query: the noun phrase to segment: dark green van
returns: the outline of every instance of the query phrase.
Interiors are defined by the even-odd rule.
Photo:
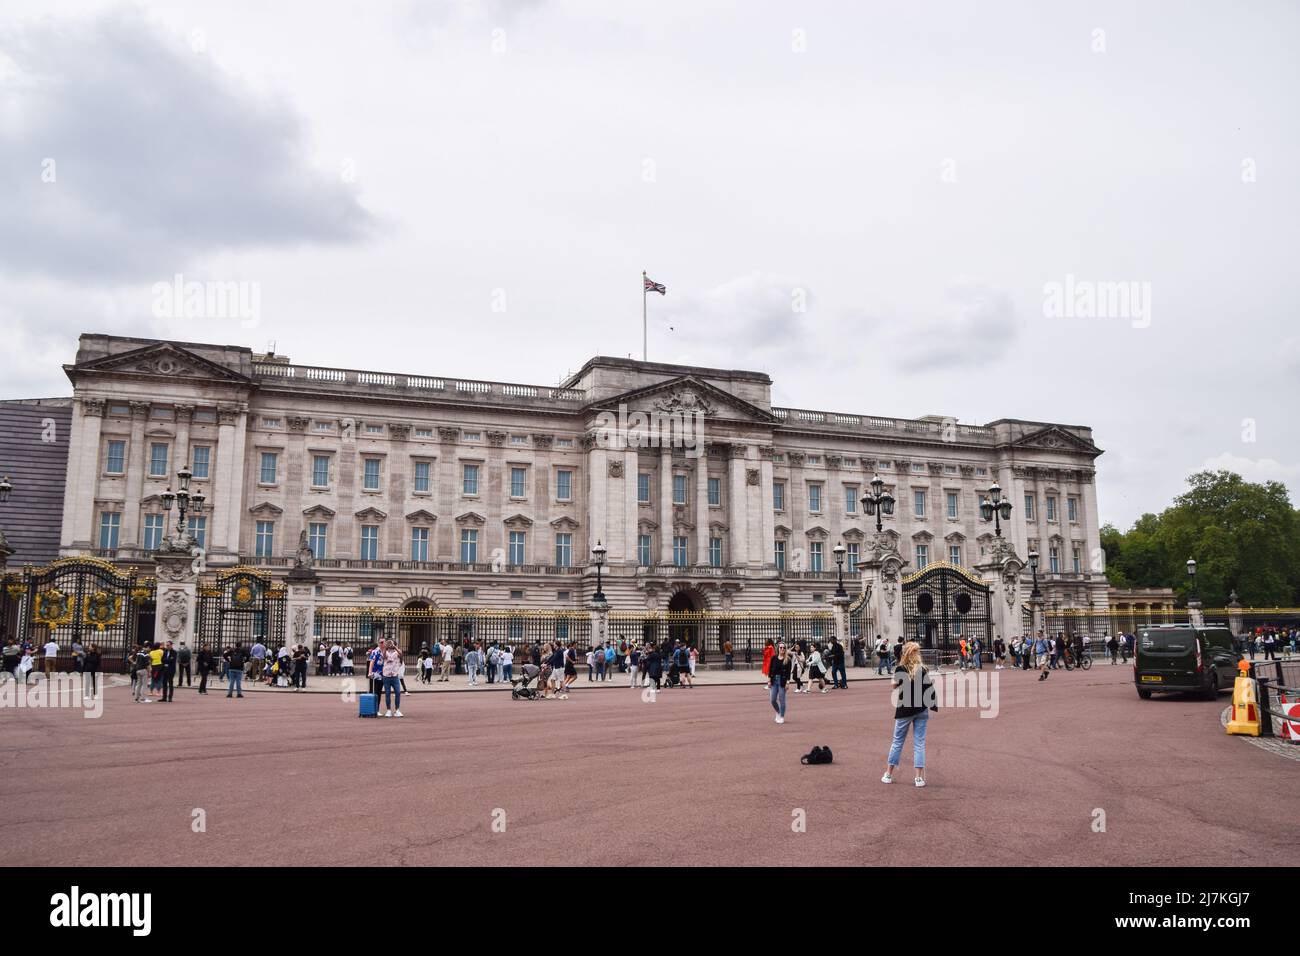
[[[1138,631],[1135,640],[1134,679],[1138,694],[1143,699],[1149,699],[1154,691],[1193,692],[1211,700],[1216,699],[1220,691],[1232,688],[1236,675],[1236,666],[1240,657],[1228,628],[1220,626],[1196,628],[1189,624],[1151,626]]]

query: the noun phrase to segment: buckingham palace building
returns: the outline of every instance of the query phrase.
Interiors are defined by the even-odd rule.
[[[244,347],[83,334],[73,363],[64,366],[73,390],[64,410],[68,440],[57,553],[143,574],[173,531],[178,473],[186,470],[189,494],[205,501],[186,518],[205,575],[239,567],[279,581],[309,562],[318,607],[530,609],[553,613],[587,607],[600,585],[610,608],[641,612],[756,613],[810,612],[825,607],[838,589],[840,568],[852,595],[856,562],[877,527],[861,500],[877,475],[897,504],[882,524],[911,573],[936,565],[963,570],[979,563],[996,535],[979,507],[995,484],[1012,506],[999,531],[1021,556],[1039,552],[1038,584],[1049,607],[1106,612],[1108,586],[1101,568],[1094,462],[1100,452],[1086,426],[1004,419],[973,426],[939,415],[917,419],[773,406],[767,373],[595,357],[557,387],[459,379],[432,370],[406,373],[303,365]]]

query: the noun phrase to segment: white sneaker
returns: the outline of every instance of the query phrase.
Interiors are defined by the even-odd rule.
[[[778,724],[782,724],[785,722],[783,717],[777,714],[775,721]]]
[[[389,718],[393,717],[393,713],[391,710],[387,710],[384,715],[384,717]]]
[[[892,783],[892,776],[890,773],[886,773],[881,777],[881,783],[888,784]]]
[[[921,788],[926,786],[926,782],[924,778],[917,777],[914,779],[914,783],[917,788]]]
[[[399,718],[404,717],[400,709],[394,712],[393,716]]]
[[[821,691],[822,694],[825,694],[829,691],[825,688],[824,687]]]

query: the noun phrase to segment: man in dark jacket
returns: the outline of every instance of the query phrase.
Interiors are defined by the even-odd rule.
[[[177,654],[173,647],[173,642],[169,640],[164,642],[161,666],[162,702],[172,702],[174,698],[174,687],[177,669]]]
[[[197,665],[200,681],[198,693],[207,695],[207,679],[214,667],[214,656],[206,644],[201,644],[197,658]]]
[[[181,641],[177,653],[178,670],[177,685],[192,686],[192,678],[191,669],[192,653],[186,642]]]
[[[847,689],[847,679],[845,667],[845,648],[838,640],[838,638],[833,636],[830,643],[831,673],[832,683],[835,688],[842,689]]]
[[[226,664],[226,673],[228,681],[228,688],[227,699],[238,690],[237,697],[242,698],[242,684],[243,672],[246,656],[241,644],[236,643],[233,648],[227,649],[222,656]]]

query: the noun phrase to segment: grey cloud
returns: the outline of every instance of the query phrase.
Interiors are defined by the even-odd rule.
[[[6,212],[0,222],[0,268],[10,273],[55,276],[77,282],[164,278],[201,254],[303,242],[332,243],[360,240],[374,227],[374,219],[359,202],[353,186],[309,168],[304,126],[287,102],[246,90],[181,38],[164,34],[133,9],[122,9],[79,21],[38,20],[0,32],[0,52],[9,62],[8,78],[0,87],[0,180]],[[42,181],[44,160],[53,159],[54,182]]]
[[[963,280],[948,287],[945,297],[946,311],[915,322],[896,323],[893,328],[893,337],[901,365],[909,372],[980,367],[1005,356],[1015,343],[1022,329],[1011,298],[1007,293],[970,280]]]

